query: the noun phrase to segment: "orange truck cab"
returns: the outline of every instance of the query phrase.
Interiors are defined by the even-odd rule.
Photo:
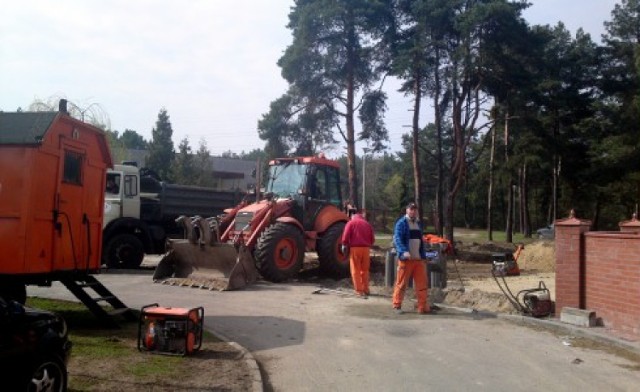
[[[21,300],[26,296],[26,284],[50,285],[52,281],[65,279],[75,274],[87,274],[99,271],[101,264],[101,245],[104,204],[105,175],[107,168],[112,166],[112,159],[105,134],[102,130],[71,117],[66,110],[66,101],[61,100],[59,112],[0,112],[0,296]]]

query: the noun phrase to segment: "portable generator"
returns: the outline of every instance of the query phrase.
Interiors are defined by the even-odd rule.
[[[138,350],[170,355],[178,355],[182,356],[189,355],[200,349],[202,343],[204,311],[204,307],[190,308],[183,308],[161,307],[156,304],[151,304],[141,307],[138,330]]]

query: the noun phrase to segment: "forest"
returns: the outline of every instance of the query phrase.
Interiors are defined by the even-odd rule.
[[[509,242],[516,231],[530,236],[532,231],[574,211],[579,218],[591,219],[594,229],[616,229],[619,221],[630,219],[637,210],[640,193],[639,151],[640,97],[640,1],[621,0],[605,23],[605,34],[595,39],[580,29],[573,35],[562,25],[528,25],[521,13],[530,5],[524,1],[488,0],[297,0],[288,17],[292,39],[278,63],[289,86],[286,92],[272,101],[269,110],[258,121],[259,136],[265,141],[266,156],[313,154],[337,144],[347,146],[343,166],[347,189],[345,197],[368,210],[400,211],[409,199],[417,202],[425,220],[435,231],[453,239],[453,227],[486,228],[490,239],[493,230],[505,230]],[[391,152],[387,150],[388,131],[385,125],[386,95],[382,88],[386,79],[394,76],[402,82],[401,92],[412,98],[413,106],[408,109],[412,126],[404,137],[403,151]],[[433,123],[420,124],[421,112],[432,110]],[[361,177],[364,177],[365,206],[359,196],[363,191]]]
[[[388,225],[410,200],[418,203],[423,218],[433,231],[453,239],[453,227],[484,228],[490,241],[495,231],[504,231],[510,243],[515,232],[529,237],[537,229],[575,212],[576,217],[591,220],[594,230],[616,230],[618,223],[637,214],[640,187],[640,0],[622,0],[612,9],[602,37],[592,37],[580,29],[574,35],[563,25],[529,25],[521,14],[530,5],[524,1],[490,0],[296,0],[288,18],[292,39],[277,63],[288,87],[257,121],[257,133],[265,143],[264,150],[226,154],[230,157],[264,161],[274,157],[340,151],[345,199],[368,211],[380,228]],[[115,152],[119,147],[148,149],[149,165],[169,180],[207,186],[207,176],[202,169],[210,154],[203,140],[195,153],[185,138],[174,152],[169,114],[163,108],[148,143],[134,131],[110,132]],[[400,151],[389,151],[385,113],[388,107],[384,84],[390,77],[401,81],[400,92],[411,98],[412,106],[407,108],[409,128]],[[420,123],[426,117],[435,121]]]

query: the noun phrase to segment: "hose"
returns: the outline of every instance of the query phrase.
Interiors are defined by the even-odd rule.
[[[504,288],[500,283],[497,277],[494,269],[492,267],[491,273],[498,286],[507,299],[516,310],[521,313],[526,314],[528,313],[525,307],[521,305],[517,299],[510,290],[503,275],[502,278],[504,284]],[[505,287],[506,289],[508,291],[505,291]]]

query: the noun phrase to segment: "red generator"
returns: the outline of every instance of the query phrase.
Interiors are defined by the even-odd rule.
[[[204,307],[190,308],[183,308],[161,307],[156,303],[141,307],[138,330],[138,350],[170,355],[177,355],[182,356],[189,355],[200,349],[202,344],[204,311]]]

